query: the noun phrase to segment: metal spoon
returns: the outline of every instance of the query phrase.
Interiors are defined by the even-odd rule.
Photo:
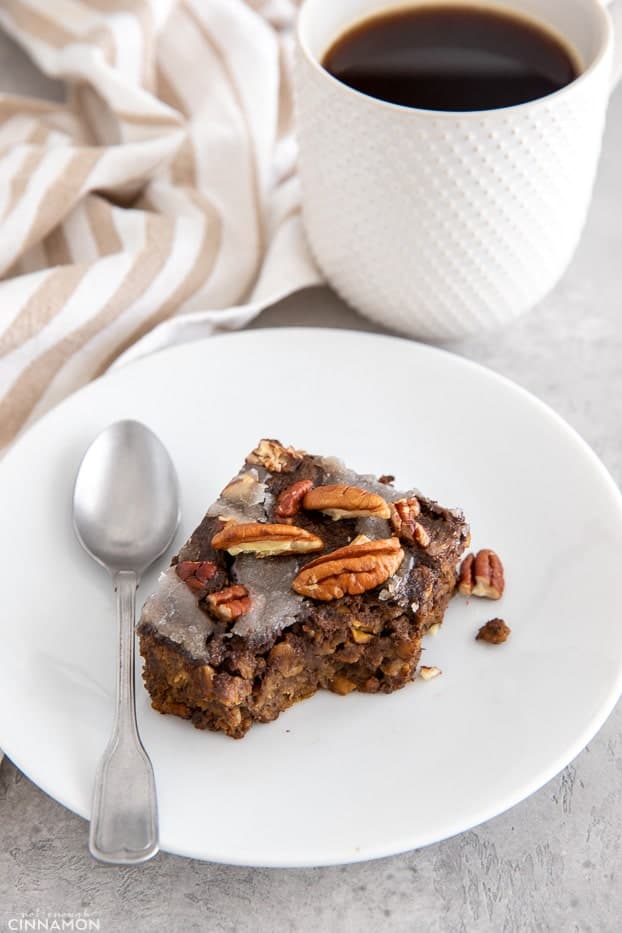
[[[90,852],[97,859],[111,863],[134,864],[148,860],[158,852],[157,799],[152,765],[138,735],[135,711],[134,676],[134,651],[135,595],[141,574],[169,547],[179,522],[179,488],[174,466],[164,446],[148,428],[136,421],[119,421],[103,431],[88,448],[79,469],[73,493],[73,524],[78,539],[87,552],[110,572],[116,590],[119,639],[116,710],[113,732],[96,773],[89,841]]]

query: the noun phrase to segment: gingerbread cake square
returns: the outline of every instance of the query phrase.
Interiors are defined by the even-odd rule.
[[[469,541],[469,530],[461,510],[445,508],[415,490],[398,492],[390,478],[356,474],[335,458],[309,454],[266,438],[248,456],[240,472],[226,487],[159,580],[157,589],[144,605],[138,629],[144,664],[144,681],[156,710],[190,719],[197,728],[220,731],[239,739],[254,722],[270,722],[289,706],[323,688],[343,695],[355,690],[388,694],[414,679],[421,652],[421,639],[432,626],[440,623],[456,585],[456,567]]]

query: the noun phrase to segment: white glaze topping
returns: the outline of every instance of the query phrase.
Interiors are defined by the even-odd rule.
[[[252,635],[260,639],[273,633],[278,632],[293,623],[303,599],[292,590],[291,584],[298,571],[299,560],[295,557],[279,557],[258,559],[249,553],[237,556],[233,570],[237,582],[246,586],[251,596],[251,610],[239,618],[232,629],[233,633],[242,636]]]
[[[207,510],[207,515],[240,522],[258,521],[265,520],[264,504],[267,496],[266,484],[261,480],[257,469],[242,469],[234,479],[227,485],[218,498]]]
[[[157,591],[144,603],[140,622],[151,624],[159,634],[182,646],[194,658],[199,660],[205,656],[206,640],[214,628],[214,622],[199,608],[197,597],[187,585],[178,577],[173,566],[159,576]]]
[[[378,479],[370,474],[359,474],[347,468],[340,459],[332,457],[318,458],[318,462],[326,472],[325,484],[343,484],[356,486],[368,492],[375,493],[389,502],[394,502],[400,499],[411,496],[420,496],[419,490],[410,490],[405,492],[394,489],[391,485],[380,483]]]

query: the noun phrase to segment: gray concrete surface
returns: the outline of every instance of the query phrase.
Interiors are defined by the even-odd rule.
[[[0,769],[0,930],[19,929],[20,918],[31,915],[51,924],[55,913],[96,920],[101,931],[213,931],[217,933],[365,933],[369,931],[433,933],[524,933],[619,933],[622,926],[622,708],[619,704],[607,723],[577,760],[542,790],[508,812],[471,832],[426,849],[372,863],[332,868],[282,871],[235,868],[186,860],[164,854],[142,868],[111,867],[93,863],[86,852],[87,825],[47,797],[5,760]],[[622,91],[612,101],[602,163],[589,222],[577,256],[563,281],[543,305],[503,332],[454,344],[452,349],[509,376],[549,403],[584,436],[605,462],[619,484],[622,479]],[[325,290],[316,290],[267,310],[254,326],[301,324],[374,329]],[[7,41],[0,38],[0,89],[40,94],[45,85]]]

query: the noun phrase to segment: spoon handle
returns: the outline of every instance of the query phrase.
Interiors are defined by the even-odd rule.
[[[138,735],[135,710],[134,667],[135,623],[135,597],[138,579],[133,571],[119,571],[114,578],[116,591],[119,635],[116,710],[113,732],[96,774],[90,830],[89,847],[91,854],[99,860],[110,863],[133,864],[146,861],[158,852],[158,828],[156,791],[152,765]]]

